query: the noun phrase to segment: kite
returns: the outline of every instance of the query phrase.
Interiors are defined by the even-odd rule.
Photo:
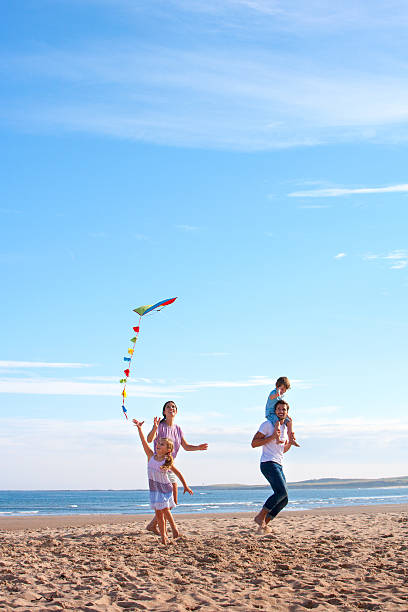
[[[142,317],[148,314],[159,311],[163,308],[173,303],[177,298],[176,297],[169,299],[160,301],[153,305],[142,306],[134,309],[133,312],[136,312],[139,316],[139,320],[137,325],[132,328],[135,334],[130,340],[132,347],[128,348],[127,355],[123,358],[127,368],[124,370],[125,378],[121,378],[119,382],[123,384],[122,397],[122,409],[124,416],[128,419],[126,406],[125,405],[125,398],[127,397],[126,390],[127,379],[129,378],[131,364],[134,353],[136,342],[137,342],[140,330],[140,322]]]

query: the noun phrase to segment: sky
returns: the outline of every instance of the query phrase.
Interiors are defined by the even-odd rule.
[[[262,484],[258,451],[249,445],[264,417],[265,401],[278,376],[288,376],[293,384],[286,396],[300,446],[284,456],[288,481],[327,477],[370,478],[406,475],[408,438],[406,358],[408,277],[407,208],[408,80],[407,3],[347,0],[336,6],[317,0],[149,0],[24,0],[6,5],[0,25],[1,137],[0,263],[2,295],[0,306],[0,440],[0,489],[130,489],[147,487],[145,459],[135,427],[121,415],[121,376],[137,317],[132,308],[177,296],[175,304],[143,320],[128,386],[128,416],[145,421],[146,434],[167,399],[175,400],[187,443],[209,443],[208,452],[180,452],[176,463],[190,484],[236,483]]]

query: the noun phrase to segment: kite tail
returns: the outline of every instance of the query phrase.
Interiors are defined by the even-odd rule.
[[[130,370],[135,348],[136,343],[138,339],[140,328],[141,314],[139,317],[138,325],[132,328],[135,334],[130,340],[134,346],[128,349],[128,356],[124,356],[124,360],[127,365],[127,367],[124,372],[126,378],[123,378],[119,381],[124,384],[122,392],[122,410],[124,415],[126,419],[128,419],[126,405],[125,407],[126,390],[127,380],[130,375]]]

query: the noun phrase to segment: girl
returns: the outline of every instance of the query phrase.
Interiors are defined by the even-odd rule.
[[[175,505],[173,498],[172,485],[168,477],[168,471],[171,470],[180,480],[184,488],[184,493],[188,492],[191,496],[194,492],[188,487],[182,475],[174,466],[172,453],[173,449],[173,442],[166,438],[158,438],[156,446],[156,452],[154,453],[146,442],[142,429],[143,421],[142,423],[133,418],[133,422],[138,429],[139,435],[145,452],[148,458],[148,473],[150,496],[150,505],[155,511],[155,518],[157,522],[162,543],[167,544],[166,520],[169,522],[174,539],[180,536],[173,518],[171,514],[171,510]]]
[[[174,446],[172,453],[173,458],[175,459],[181,446],[187,451],[207,450],[208,444],[193,445],[189,444],[185,441],[183,433],[180,426],[173,424],[177,413],[177,405],[172,401],[167,401],[164,405],[162,411],[163,418],[155,417],[152,429],[147,436],[147,440],[150,444],[153,440],[155,452],[158,438],[164,437],[169,439],[173,442]],[[178,500],[177,481],[170,471],[168,475],[172,484],[173,490],[173,498],[176,505]],[[147,526],[147,530],[152,531],[158,534],[156,517]]]

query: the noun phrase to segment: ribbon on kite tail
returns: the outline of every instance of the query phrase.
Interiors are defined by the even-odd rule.
[[[128,419],[126,406],[125,405],[125,398],[127,397],[126,390],[127,381],[130,375],[131,364],[134,354],[136,343],[137,342],[140,330],[140,324],[142,317],[152,312],[161,310],[164,307],[173,303],[177,298],[174,298],[164,300],[152,305],[140,306],[132,311],[136,312],[139,316],[138,324],[132,328],[135,334],[130,340],[132,346],[128,350],[128,355],[123,358],[127,368],[124,370],[125,378],[121,378],[119,382],[123,384],[122,394],[122,409],[124,416]]]

